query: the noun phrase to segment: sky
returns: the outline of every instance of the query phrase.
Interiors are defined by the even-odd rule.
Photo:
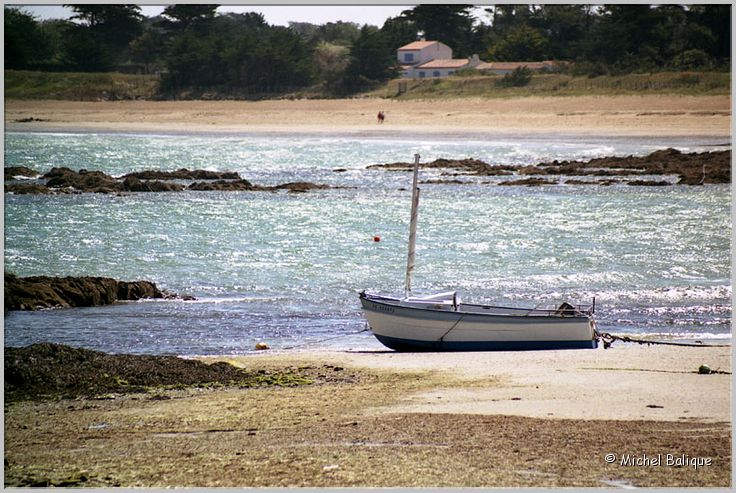
[[[381,27],[387,18],[396,16],[413,6],[409,5],[329,5],[312,6],[302,5],[263,5],[259,6],[255,5],[242,6],[234,5],[222,5],[217,12],[261,12],[268,24],[288,26],[289,21],[314,23],[318,25],[337,21],[354,22],[361,25],[368,24]],[[70,17],[71,11],[59,5],[16,5],[40,20],[51,19],[66,19]],[[160,14],[166,5],[142,5],[142,12],[144,16],[150,17]]]

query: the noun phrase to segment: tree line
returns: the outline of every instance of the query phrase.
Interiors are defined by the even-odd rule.
[[[479,16],[472,5],[418,5],[386,20],[381,27],[345,22],[332,22],[320,25],[292,21],[288,27],[269,25],[260,13],[217,13],[218,5],[175,4],[167,6],[159,17],[144,17],[139,6],[132,4],[70,5],[70,18],[40,21],[18,7],[5,7],[5,68],[50,71],[72,71],[91,72],[122,71],[161,74],[162,90],[174,92],[196,88],[236,94],[275,94],[315,86],[324,94],[345,95],[370,88],[398,75],[396,49],[421,37],[441,41],[452,48],[456,59],[477,54],[485,61],[535,61],[551,59],[569,61],[576,74],[596,75],[669,70],[730,70],[730,5],[498,5],[486,7]]]

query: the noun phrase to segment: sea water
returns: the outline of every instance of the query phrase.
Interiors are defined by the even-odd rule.
[[[194,355],[247,353],[261,340],[278,349],[379,349],[361,314],[358,293],[363,289],[400,293],[404,283],[410,201],[410,173],[367,167],[372,164],[412,161],[417,152],[424,163],[439,158],[477,158],[492,164],[522,164],[617,155],[642,155],[671,146],[686,152],[721,149],[723,140],[702,138],[670,139],[451,136],[445,139],[409,134],[400,138],[295,134],[210,134],[6,133],[5,166],[26,165],[43,173],[56,166],[102,171],[115,176],[144,169],[175,170],[180,168],[236,171],[253,183],[267,185],[304,180],[337,187],[300,194],[277,192],[203,192],[52,195],[5,195],[5,271],[22,276],[103,276],[126,280],[146,279],[169,291],[196,297],[196,302],[179,300],[124,302],[109,306],[5,313],[4,334],[6,347],[49,341],[111,352]],[[455,178],[463,183],[422,183],[416,267],[413,284],[417,291],[458,290],[464,301],[532,307],[569,301],[591,303],[595,296],[598,330],[653,338],[704,339],[730,338],[731,298],[730,269],[730,185],[650,187],[579,185],[527,187],[495,185],[509,177],[444,176],[447,170],[421,170],[420,182]]]

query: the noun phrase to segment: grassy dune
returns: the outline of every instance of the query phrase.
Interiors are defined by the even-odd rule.
[[[393,80],[370,94],[379,97],[397,97],[401,99],[420,99],[468,97],[506,98],[536,96],[629,95],[650,94],[715,95],[730,95],[731,73],[713,72],[664,72],[650,74],[632,74],[616,76],[579,77],[563,74],[535,74],[529,84],[523,87],[501,87],[496,84],[503,78],[498,75],[471,75],[450,77],[441,79],[430,79],[406,81],[406,91],[399,95],[399,80]]]
[[[726,72],[667,72],[648,74],[631,74],[618,76],[578,77],[562,74],[535,74],[529,84],[523,87],[500,87],[495,83],[503,77],[496,75],[480,75],[471,73],[441,79],[407,80],[393,80],[361,96],[406,99],[438,99],[471,97],[494,98],[506,98],[536,96],[626,95],[654,94],[693,95],[730,95],[731,75]],[[160,80],[156,76],[113,73],[59,73],[5,70],[5,97],[11,99],[52,99],[86,101],[109,100],[154,99],[158,96]],[[317,98],[326,96],[314,88],[309,88],[287,96],[305,98]],[[209,98],[234,98],[228,94],[218,95],[216,91],[209,91]],[[406,84],[406,91],[399,95],[399,82]]]
[[[5,97],[16,99],[52,99],[86,101],[109,100],[152,99],[158,91],[159,85],[159,78],[151,75],[143,75],[112,73],[74,73],[19,71],[5,70]]]

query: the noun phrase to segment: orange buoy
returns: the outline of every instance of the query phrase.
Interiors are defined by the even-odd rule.
[[[380,236],[376,235],[377,236],[373,236],[373,241],[376,242],[380,242],[381,240]]]

